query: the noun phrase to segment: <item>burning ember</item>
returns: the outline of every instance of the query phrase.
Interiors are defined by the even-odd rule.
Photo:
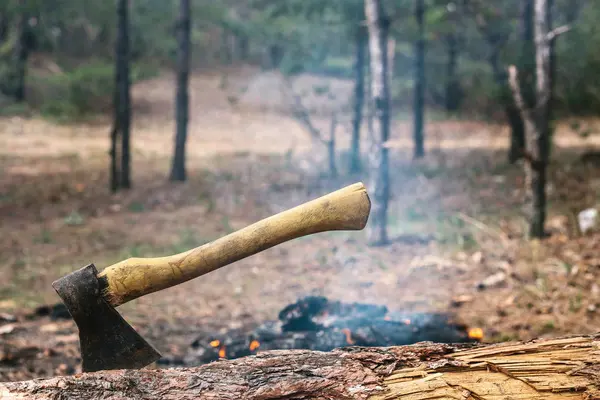
[[[468,337],[471,339],[478,340],[482,340],[484,336],[484,333],[482,329],[480,328],[472,328],[468,330]]]
[[[253,351],[257,350],[260,346],[260,342],[256,341],[258,340],[254,340],[250,343],[249,348],[250,349],[248,350]]]
[[[218,336],[219,339],[200,337],[192,343],[190,351],[182,361],[184,365],[200,365],[222,358],[236,358],[254,354],[259,350],[290,349],[307,349],[325,351],[350,345],[361,346],[382,346],[405,345],[425,341],[444,343],[478,342],[483,338],[483,331],[479,328],[468,329],[464,326],[454,323],[448,315],[440,313],[389,313],[386,307],[368,304],[354,303],[350,304],[337,301],[331,301],[324,297],[309,296],[285,307],[279,314],[278,321],[269,321],[252,330],[235,329]]]

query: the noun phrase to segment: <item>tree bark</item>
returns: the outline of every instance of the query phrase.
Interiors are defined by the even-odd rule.
[[[446,95],[445,104],[446,112],[451,113],[456,112],[460,106],[461,99],[460,98],[459,82],[456,76],[456,70],[459,50],[458,47],[458,39],[455,34],[451,34],[446,37],[447,52],[446,79]]]
[[[534,15],[534,0],[524,0],[521,6],[520,31],[520,35],[522,43],[518,66],[520,73],[520,90],[522,90],[524,100],[527,107],[534,107],[535,99],[535,92],[534,88],[535,76],[535,63],[534,52],[535,54],[533,21]],[[510,147],[508,156],[509,162],[513,163],[522,158],[526,147],[525,128],[521,129],[512,129],[511,134]],[[524,126],[524,121],[521,125]]]
[[[226,66],[231,65],[233,61],[233,58],[231,44],[231,32],[226,26],[222,26],[221,31],[221,50],[220,54],[221,58],[221,65]]]
[[[356,40],[356,52],[354,84],[354,105],[353,110],[352,133],[350,163],[350,173],[358,173],[362,170],[360,151],[360,135],[364,105],[365,87],[365,68],[368,37],[366,29],[362,27],[357,29]]]
[[[490,64],[492,68],[493,75],[500,92],[499,96],[503,106],[507,121],[510,127],[511,143],[509,153],[509,162],[514,163],[521,157],[525,146],[524,140],[525,136],[524,126],[524,122],[511,94],[510,86],[508,81],[508,77],[505,70],[501,65],[499,57],[500,47],[495,45],[494,43],[490,43],[493,49],[490,58]]]
[[[9,27],[9,19],[6,13],[0,13],[0,44],[2,44],[7,38]]]
[[[109,153],[110,157],[110,181],[109,183],[111,192],[116,193],[120,186],[120,181],[118,159],[118,145],[119,133],[118,118],[114,118],[113,122],[113,126],[110,133],[110,141],[111,145]]]
[[[545,233],[544,227],[546,215],[546,205],[547,199],[546,192],[547,170],[550,142],[550,123],[551,111],[550,104],[552,83],[551,78],[551,41],[547,38],[550,31],[548,17],[551,3],[547,0],[535,0],[535,44],[536,66],[536,89],[535,93],[536,103],[534,119],[536,128],[533,149],[535,149],[532,155],[536,162],[531,164],[532,215],[530,230],[530,236],[538,238],[544,237]]]
[[[329,166],[329,174],[331,178],[338,178],[338,173],[336,163],[336,139],[337,119],[337,115],[334,113],[331,120],[330,127],[330,132],[329,139],[327,143],[328,154]]]
[[[526,142],[524,154],[526,160],[525,167],[526,185],[528,189],[526,193],[526,202],[529,207],[530,237],[541,238],[545,236],[544,224],[545,226],[547,197],[546,192],[547,172],[550,144],[550,125],[551,107],[550,103],[552,83],[551,64],[551,42],[549,21],[548,16],[550,4],[547,0],[535,0],[535,59],[536,63],[535,74],[535,99],[533,108],[528,107],[526,99],[522,96],[517,76],[516,68],[510,67],[510,81],[516,103],[519,107],[525,123],[525,132]]]
[[[40,380],[0,383],[0,398],[41,400],[63,398],[118,400],[124,398],[173,400],[178,399],[351,399],[368,400],[398,399],[415,400],[442,399],[519,399],[523,400],[596,399],[600,397],[600,355],[597,350],[599,335],[594,335],[517,343],[471,347],[429,343],[387,348],[370,348],[350,347],[327,352],[300,350],[271,351],[239,359],[216,362],[196,368],[153,370],[148,369],[136,370],[104,371]]]
[[[24,0],[19,0],[18,5],[18,13],[15,26],[16,36],[15,44],[13,50],[13,73],[11,77],[12,81],[10,85],[11,89],[11,94],[17,102],[21,102],[25,100],[25,86],[27,66],[27,61],[29,54],[28,40],[29,26],[28,21],[29,19],[26,7],[27,6]]]
[[[371,69],[371,91],[370,100],[374,113],[372,133],[372,148],[369,155],[370,165],[370,185],[373,195],[370,222],[367,228],[368,242],[373,245],[382,245],[388,243],[387,228],[387,213],[389,197],[389,167],[387,142],[389,137],[390,125],[390,104],[388,42],[389,21],[385,13],[381,0],[365,0],[365,10],[369,35],[369,42]]]
[[[177,67],[176,119],[175,147],[170,177],[172,181],[186,181],[185,155],[185,148],[187,136],[188,124],[189,102],[188,88],[189,82],[190,56],[190,43],[191,13],[190,0],[180,0],[180,12],[177,29],[178,52]]]
[[[520,85],[526,105],[530,108],[534,107],[536,102],[535,95],[536,65],[535,50],[536,52],[536,45],[534,41],[535,37],[535,26],[534,22],[535,14],[535,0],[523,0],[521,7],[521,14],[519,23],[521,42],[521,46],[518,65],[520,72]]]
[[[555,50],[556,46],[556,39],[549,40],[549,73],[548,77],[550,84],[548,98],[548,115],[549,137],[552,137],[552,129],[554,117],[553,112],[554,97],[556,82],[555,78],[557,65],[556,60],[556,54]],[[553,28],[553,12],[555,0],[547,0],[547,7],[546,24],[549,32],[551,32]],[[575,4],[572,8],[576,8]]]
[[[128,0],[118,0],[117,7],[117,14],[118,26],[116,50],[116,59],[118,102],[116,109],[121,139],[121,143],[120,188],[131,188],[130,169],[130,138],[131,116],[130,83],[129,63],[130,59],[129,31]]]
[[[424,156],[424,108],[425,86],[425,29],[424,24],[425,4],[425,0],[416,0],[415,16],[418,27],[418,37],[415,43],[415,62],[414,71],[415,81],[413,105],[414,119],[413,133],[414,145],[414,158],[420,158]]]

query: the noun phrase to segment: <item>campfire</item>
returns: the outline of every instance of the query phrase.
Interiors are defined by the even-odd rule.
[[[245,331],[237,329],[211,337],[203,336],[195,340],[184,360],[178,361],[163,359],[161,362],[171,364],[199,365],[225,358],[232,359],[251,355],[263,350],[303,349],[327,351],[346,346],[364,346],[369,347],[403,345],[426,341],[442,343],[458,343],[479,342],[483,337],[483,332],[480,328],[469,329],[465,326],[453,321],[450,315],[439,313],[405,313],[389,312],[385,306],[357,303],[345,303],[330,300],[324,297],[309,296],[287,306],[280,311],[277,321],[268,321],[254,329]]]

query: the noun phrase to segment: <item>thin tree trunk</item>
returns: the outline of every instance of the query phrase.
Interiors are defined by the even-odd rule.
[[[177,35],[178,42],[177,77],[176,110],[176,124],[175,147],[170,178],[173,181],[186,181],[185,156],[185,148],[188,126],[189,100],[188,90],[189,80],[190,50],[190,41],[191,13],[190,0],[180,0],[180,11]]]
[[[374,109],[373,132],[372,142],[373,146],[370,152],[370,187],[373,194],[373,198],[370,221],[367,231],[368,241],[374,245],[382,245],[388,243],[387,228],[387,215],[389,196],[389,167],[387,142],[389,137],[390,125],[390,100],[388,60],[388,39],[389,21],[386,16],[381,0],[365,0],[365,10],[369,35],[369,41],[371,72],[371,93],[370,100]]]
[[[121,147],[121,167],[120,188],[131,188],[130,169],[130,129],[131,125],[130,86],[129,62],[130,58],[129,33],[129,21],[128,10],[129,4],[128,0],[118,0],[117,7],[118,31],[117,35],[116,62],[116,67],[118,71],[118,94],[119,100],[117,109],[120,133],[122,142]]]
[[[414,73],[415,79],[413,112],[414,112],[413,136],[414,144],[414,158],[419,158],[423,157],[425,153],[424,146],[424,108],[425,86],[425,28],[424,24],[425,4],[425,0],[416,0],[415,15],[418,27],[418,37],[415,43],[415,60]]]
[[[364,105],[365,87],[365,69],[368,35],[366,29],[360,27],[357,32],[356,39],[356,50],[354,92],[354,105],[353,110],[352,133],[350,163],[350,173],[356,173],[360,171],[362,167],[361,163],[360,146],[360,135]]]
[[[224,26],[222,26],[221,31],[221,63],[223,66],[227,66],[231,64],[233,60],[233,58],[230,40],[230,31]]]
[[[521,15],[520,20],[521,52],[518,66],[520,73],[520,86],[526,106],[530,108],[534,107],[535,101],[535,63],[534,52],[535,54],[533,21],[534,7],[534,0],[523,0],[521,7]],[[513,163],[523,157],[526,145],[525,130],[513,129],[511,133],[510,147],[508,156],[509,162]]]
[[[535,35],[535,27],[534,23],[535,13],[535,0],[524,0],[521,6],[520,31],[521,40],[522,42],[519,63],[520,77],[521,75],[520,84],[521,88],[526,105],[530,108],[535,107],[536,101],[535,93],[536,81],[536,45],[534,41]]]
[[[8,27],[9,20],[8,16],[5,14],[0,14],[0,44],[2,44],[7,38],[7,37],[9,26]]]
[[[549,140],[552,136],[554,116],[552,112],[553,111],[555,87],[556,85],[555,79],[556,75],[556,56],[555,47],[556,40],[549,40],[549,76],[548,78],[550,83],[548,99],[548,113],[549,135]],[[546,22],[549,33],[553,28],[553,11],[555,0],[548,0]],[[575,4],[572,8],[576,8]]]
[[[525,146],[524,140],[525,136],[523,120],[511,94],[507,74],[500,64],[499,55],[500,48],[495,46],[489,60],[491,65],[495,81],[500,91],[500,97],[511,133],[511,145],[509,153],[509,162],[514,163],[520,158]],[[495,44],[491,43],[492,47]]]
[[[24,0],[19,0],[19,12],[17,16],[16,31],[16,41],[13,50],[14,75],[12,79],[14,78],[12,95],[16,101],[20,102],[25,100],[25,91],[26,69],[29,50],[27,43],[28,25],[28,16],[25,8],[26,4]]]
[[[546,193],[547,170],[550,142],[550,123],[551,111],[550,104],[552,83],[551,78],[551,42],[548,38],[548,34],[551,30],[548,16],[551,4],[549,0],[535,0],[536,82],[536,107],[534,116],[536,128],[536,151],[533,155],[533,159],[537,161],[532,166],[532,177],[531,186],[533,205],[530,235],[537,238],[544,237],[545,233],[546,204],[547,200]]]
[[[338,174],[336,163],[336,138],[337,120],[337,116],[335,113],[332,117],[330,128],[330,134],[329,141],[327,142],[329,165],[330,178],[337,178]]]
[[[458,42],[455,34],[450,34],[447,38],[447,51],[446,80],[446,96],[445,107],[447,112],[450,113],[457,111],[460,105],[459,83],[456,77],[456,71],[458,55]]]
[[[149,369],[108,371],[18,382],[0,382],[0,398],[41,400],[60,399],[161,399],[165,400],[194,399],[252,399],[259,400],[292,399],[387,400],[396,399],[419,400],[448,399],[483,400],[514,399],[527,400],[598,399],[600,395],[600,357],[597,350],[598,335],[530,341],[526,343],[508,343],[470,348],[462,346],[430,343],[384,348],[351,347],[327,352],[300,350],[285,350],[261,352],[255,356],[215,362],[196,368]]]
[[[239,61],[243,63],[248,61],[250,56],[250,38],[246,32],[237,32],[236,35],[236,45],[238,56]]]
[[[534,238],[541,238],[545,236],[546,205],[547,201],[546,194],[547,171],[550,143],[550,128],[549,119],[550,115],[551,75],[550,49],[552,40],[549,36],[550,30],[548,15],[550,3],[546,0],[535,0],[535,58],[536,62],[535,75],[536,82],[534,95],[535,99],[534,107],[530,108],[522,95],[515,66],[510,68],[510,81],[516,103],[519,107],[525,123],[526,146],[524,154],[526,159],[525,168],[526,184],[528,188],[526,202],[529,207],[530,236]]]
[[[119,133],[118,118],[114,118],[113,125],[110,135],[111,146],[109,152],[111,161],[110,164],[110,188],[112,193],[116,193],[120,186],[119,181],[120,179],[118,161],[118,155],[117,151],[118,145]],[[117,105],[116,101],[114,105]]]

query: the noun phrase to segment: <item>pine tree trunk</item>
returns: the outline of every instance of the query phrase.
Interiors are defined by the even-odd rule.
[[[545,236],[544,224],[545,226],[547,199],[546,194],[547,172],[550,144],[550,123],[551,107],[550,102],[552,84],[551,79],[551,47],[550,28],[548,17],[550,3],[546,0],[535,0],[535,49],[535,79],[536,83],[534,92],[535,102],[533,107],[528,107],[527,102],[522,95],[515,66],[510,68],[510,82],[512,91],[525,123],[525,134],[526,142],[524,154],[526,160],[525,167],[526,186],[528,189],[526,193],[526,203],[529,207],[530,237],[535,238],[541,238]]]
[[[545,232],[544,228],[546,216],[546,207],[547,199],[546,195],[547,169],[550,144],[550,123],[549,119],[551,115],[550,101],[552,84],[551,79],[551,41],[547,38],[550,31],[548,15],[551,3],[547,0],[535,0],[535,46],[536,68],[536,88],[535,92],[536,104],[534,111],[535,129],[532,141],[534,151],[532,155],[534,163],[530,163],[531,167],[531,179],[532,213],[530,231],[531,236],[537,238],[544,237]]]
[[[117,7],[117,14],[118,26],[116,50],[116,66],[118,78],[118,96],[119,100],[116,108],[119,124],[118,122],[122,144],[121,142],[120,188],[131,188],[130,169],[130,140],[131,118],[130,82],[129,65],[130,58],[129,33],[128,0],[118,0]]]
[[[107,400],[128,399],[161,399],[165,400],[196,399],[253,399],[257,400],[296,399],[382,400],[387,399],[423,400],[444,399],[485,400],[513,399],[528,400],[579,400],[600,398],[600,356],[597,351],[598,335],[481,346],[473,348],[425,342],[416,345],[381,348],[352,347],[326,352],[302,350],[286,350],[261,352],[257,355],[238,359],[214,362],[197,368],[175,368],[159,370],[142,369],[138,370],[104,371],[48,379],[0,383],[0,398],[41,400],[60,399],[103,399]]]
[[[548,104],[548,110],[549,138],[553,137],[552,136],[554,116],[552,112],[554,103],[554,96],[556,83],[555,79],[556,75],[556,55],[555,48],[556,40],[551,40],[549,43],[549,80],[550,82]],[[547,0],[548,3],[547,8],[546,22],[549,33],[553,28],[553,11],[555,0]],[[576,8],[575,4],[572,8]]]
[[[533,21],[534,9],[534,0],[523,0],[521,5],[520,28],[520,33],[522,44],[520,57],[518,65],[520,73],[520,86],[526,106],[530,108],[535,106],[535,61],[534,54],[535,54]],[[512,129],[511,134],[510,147],[508,156],[509,162],[513,163],[522,158],[526,146],[525,129]]]
[[[118,162],[118,155],[117,151],[118,145],[119,133],[118,118],[114,117],[113,126],[110,133],[110,149],[109,153],[110,157],[110,189],[112,193],[116,193],[120,186],[119,182],[120,178]],[[117,104],[115,101],[115,105]]]
[[[12,77],[13,81],[11,85],[12,89],[12,95],[17,102],[21,102],[25,100],[25,91],[26,69],[29,50],[27,43],[28,25],[28,16],[25,8],[26,4],[24,0],[18,0],[19,12],[17,16],[17,22],[15,27],[17,38],[13,50],[14,73]]]
[[[173,181],[186,181],[185,156],[185,148],[188,126],[189,101],[188,88],[189,82],[190,48],[190,30],[191,24],[190,15],[191,13],[190,0],[180,0],[180,12],[178,24],[177,38],[178,42],[177,77],[176,110],[176,124],[175,147],[170,178]]]
[[[357,30],[356,41],[356,53],[354,81],[354,105],[353,110],[352,133],[350,163],[350,173],[356,173],[360,171],[362,167],[361,163],[360,144],[360,135],[364,105],[365,87],[365,74],[366,54],[368,38],[367,31],[361,27]]]
[[[416,0],[415,16],[418,27],[418,37],[415,46],[415,59],[414,74],[415,78],[413,114],[414,113],[413,139],[414,141],[414,158],[419,158],[423,157],[425,153],[424,146],[424,108],[425,86],[425,28],[424,24],[425,4],[425,0]]]
[[[372,137],[373,141],[369,156],[370,164],[370,187],[373,194],[370,223],[367,229],[368,242],[373,245],[382,245],[388,243],[387,228],[387,215],[389,196],[389,166],[387,142],[389,137],[390,125],[390,98],[388,62],[388,38],[389,22],[385,14],[381,0],[365,0],[365,10],[369,35],[369,42],[371,69],[371,93],[370,100],[374,112]]]
[[[337,119],[337,115],[333,114],[330,126],[330,132],[329,139],[327,142],[328,155],[329,165],[329,173],[331,178],[335,178],[338,177],[338,173],[336,163],[336,139]]]
[[[524,127],[524,123],[518,108],[515,103],[511,93],[507,75],[505,71],[500,65],[499,54],[500,49],[496,46],[493,50],[489,60],[492,68],[494,79],[499,89],[500,93],[499,98],[502,103],[507,120],[510,128],[511,136],[511,144],[509,152],[509,162],[514,163],[520,158],[525,146],[524,140],[525,136]]]
[[[446,112],[451,113],[457,111],[460,105],[459,83],[456,77],[456,71],[458,56],[458,42],[455,34],[450,34],[447,38],[447,52],[446,79],[446,98],[445,104]]]
[[[0,14],[0,44],[2,44],[7,38],[7,36],[9,28],[8,23],[9,25],[9,19],[7,15],[5,14]]]
[[[231,64],[233,60],[232,50],[231,47],[230,38],[231,32],[224,26],[222,26],[221,31],[221,63],[223,66],[227,66]]]

